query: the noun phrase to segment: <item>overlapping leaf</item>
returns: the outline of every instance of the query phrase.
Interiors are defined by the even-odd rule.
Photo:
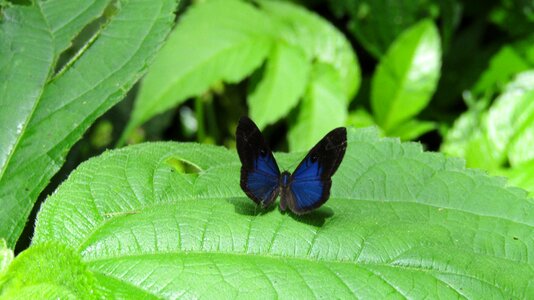
[[[96,299],[103,297],[96,283],[95,277],[86,264],[82,263],[80,254],[63,245],[53,244],[43,244],[29,249],[17,257],[17,258],[0,278],[0,294],[3,299]]]
[[[504,92],[495,101],[488,111],[475,107],[460,117],[447,135],[441,150],[446,153],[465,158],[469,166],[482,168],[511,176],[523,177],[534,172],[531,168],[534,157],[534,152],[532,146],[534,139],[534,72],[528,71],[518,75],[515,80],[508,84]],[[530,191],[534,191],[534,187],[529,180],[517,178],[518,182],[526,184],[521,186]],[[508,166],[512,168],[520,167],[524,172],[502,170]]]
[[[0,239],[0,274],[2,274],[6,269],[13,259],[14,255],[12,250],[7,247],[7,243],[4,239]]]
[[[277,209],[260,212],[239,188],[239,161],[234,151],[207,145],[167,143],[144,144],[106,153],[85,163],[47,200],[39,214],[33,247],[62,242],[81,254],[83,262],[95,277],[101,290],[146,297],[248,297],[260,294],[264,297],[331,297],[334,290],[337,297],[379,298],[395,296],[409,298],[474,298],[526,298],[534,293],[533,250],[534,202],[526,198],[525,191],[505,186],[503,181],[463,167],[459,160],[446,159],[440,154],[424,153],[418,144],[400,144],[397,140],[377,138],[376,132],[369,130],[349,130],[347,155],[333,179],[332,196],[323,207],[309,215],[298,217],[282,213]],[[281,168],[293,166],[302,158],[302,154],[278,154]]]
[[[461,5],[455,0],[440,1],[432,0],[419,0],[399,1],[383,0],[379,1],[373,0],[343,1],[329,0],[330,5],[335,14],[339,17],[346,15],[350,17],[348,24],[348,28],[358,41],[366,50],[377,58],[382,57],[393,42],[402,32],[415,24],[422,18],[440,18],[441,30],[442,36],[446,45],[449,41],[453,32],[460,20]]]
[[[287,115],[291,109],[295,107],[303,94],[309,79],[310,65],[308,60],[301,49],[286,43],[281,42],[275,45],[269,57],[265,71],[262,79],[252,93],[248,96],[248,104],[250,108],[250,115],[261,129],[266,125],[274,122]]]
[[[140,125],[155,115],[183,102],[189,97],[198,95],[204,92],[212,85],[219,81],[224,81],[232,83],[238,82],[258,68],[267,56],[272,46],[274,31],[270,19],[251,5],[242,1],[228,0],[219,0],[193,6],[182,18],[157,57],[148,74],[144,79],[136,101],[132,117],[122,137],[123,141],[135,127]]]
[[[355,54],[346,38],[331,25],[315,15],[288,3],[272,1],[261,1],[262,8],[269,14],[279,21],[281,37],[304,52],[308,60],[313,62],[305,94],[299,108],[297,119],[290,125],[289,146],[292,151],[299,151],[309,149],[323,136],[331,129],[345,124],[348,106],[360,84],[360,71]],[[263,111],[262,114],[270,114],[270,111]],[[263,99],[269,103],[274,102],[269,99]],[[286,79],[292,81],[292,76]]]
[[[106,24],[59,74],[53,74],[58,55],[69,46],[72,39],[91,21],[101,15],[108,3],[104,1],[78,1],[52,0],[48,1],[37,1],[31,6],[14,6],[4,10],[0,34],[0,107],[0,128],[2,132],[0,140],[0,237],[6,238],[8,245],[13,246],[23,227],[37,197],[54,174],[60,168],[69,149],[82,135],[94,120],[122,98],[143,72],[147,62],[162,42],[172,24],[175,1],[165,1],[156,3],[149,1],[119,1],[119,8]]]
[[[345,103],[344,111],[360,85],[360,72],[356,56],[349,43],[340,31],[320,17],[293,4],[276,1],[260,1],[256,7],[243,1],[229,0],[216,0],[194,5],[182,18],[148,74],[144,80],[135,106],[133,115],[121,139],[122,144],[133,129],[158,114],[185,101],[189,97],[201,95],[213,85],[219,82],[235,83],[250,75],[264,63],[263,73],[255,73],[258,84],[251,87],[248,99],[251,117],[262,128],[283,118],[299,103],[307,87],[313,84],[313,76],[308,76],[313,62],[329,65],[336,72],[340,82],[337,88],[341,90],[335,93],[342,95]],[[309,130],[340,124],[337,118],[325,124],[314,124]],[[313,132],[313,136],[320,136],[326,132]]]
[[[303,99],[295,124],[291,126],[288,137],[290,149],[298,151],[305,151],[309,149],[323,137],[328,132],[334,128],[344,125],[347,117],[347,105],[339,75],[333,68],[326,64],[315,63],[310,75],[311,80]]]
[[[371,91],[371,103],[376,121],[387,134],[394,130],[399,131],[397,127],[419,113],[429,102],[436,87],[440,72],[441,60],[441,50],[438,32],[434,24],[427,20],[419,23],[403,33],[392,45],[388,52],[381,60],[373,77]],[[414,125],[408,129],[413,130]]]

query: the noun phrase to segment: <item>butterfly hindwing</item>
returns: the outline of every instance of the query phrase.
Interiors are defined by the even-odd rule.
[[[257,126],[248,117],[242,117],[239,122],[236,132],[236,141],[238,154],[242,164],[240,184],[244,192],[254,201],[264,207],[268,206],[278,197],[280,172],[277,164],[271,151]]]
[[[295,214],[304,214],[322,205],[329,198],[331,185],[332,183],[331,178],[338,168],[344,156],[347,144],[346,139],[346,129],[341,127],[333,130],[314,146],[298,166],[289,180],[289,184],[282,193],[281,206],[283,210],[287,205]]]

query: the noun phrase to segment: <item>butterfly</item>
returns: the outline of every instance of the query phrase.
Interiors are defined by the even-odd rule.
[[[288,208],[297,215],[305,214],[319,207],[329,199],[332,182],[331,178],[338,168],[344,156],[347,145],[346,134],[346,128],[341,127],[334,129],[324,136],[309,152],[300,163],[292,174],[287,171],[280,172],[279,168],[273,155],[261,132],[255,123],[249,117],[242,117],[239,121],[236,131],[236,139],[238,155],[242,164],[241,170],[240,185],[247,196],[263,208],[270,206],[280,194],[280,209],[284,212]]]

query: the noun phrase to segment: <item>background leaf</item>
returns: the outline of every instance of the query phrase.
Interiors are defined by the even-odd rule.
[[[41,15],[41,9],[32,6],[9,9],[3,13],[21,14],[17,17],[3,19],[2,32],[8,41],[14,39],[7,62],[3,60],[0,73],[19,76],[0,83],[1,103],[18,103],[18,98],[24,103],[21,107],[9,105],[0,114],[9,116],[1,126],[8,127],[10,133],[15,128],[17,134],[9,136],[10,141],[2,146],[3,157],[9,156],[3,163],[0,175],[0,237],[5,237],[10,248],[14,245],[39,194],[62,165],[68,151],[97,117],[101,115],[121,99],[142,74],[147,62],[164,39],[172,23],[175,2],[168,0],[156,5],[142,1],[132,1],[120,2],[120,8],[115,15],[63,71],[53,75],[53,63],[59,51],[64,48],[68,37],[72,38],[77,30],[62,30],[59,20],[49,21],[56,26],[52,29],[45,25],[47,18],[64,17],[62,1],[48,1],[45,15]],[[92,11],[89,17],[86,6],[80,6],[79,19],[72,19],[74,28],[81,28],[81,20],[87,21],[102,9]],[[33,74],[34,68],[36,79],[21,80],[25,74]],[[57,44],[50,38],[57,32],[59,40]],[[19,92],[26,87],[30,87],[27,95]],[[17,25],[21,19],[28,23],[21,27]],[[40,61],[43,57],[45,62],[33,65],[34,60]],[[21,73],[15,72],[22,63]]]
[[[344,125],[347,117],[347,105],[340,82],[339,74],[329,65],[317,63],[313,65],[310,77],[310,83],[300,107],[295,124],[291,126],[288,137],[289,147],[294,151],[304,151],[308,150],[322,138],[326,134],[334,128]]]
[[[313,64],[305,94],[298,110],[296,120],[290,123],[288,140],[291,151],[300,151],[309,149],[324,135],[333,128],[344,125],[347,117],[348,106],[360,85],[360,70],[355,53],[346,38],[330,24],[314,14],[289,3],[273,1],[261,1],[260,4],[265,11],[274,18],[279,21],[281,38],[302,50]]]
[[[419,20],[427,18],[435,19],[440,17],[441,31],[441,35],[446,46],[460,20],[461,5],[457,1],[451,0],[436,1],[420,0],[399,1],[391,0],[357,0],[337,1],[333,0],[328,2],[335,14],[340,18],[346,15],[350,17],[347,26],[349,30],[363,47],[376,58],[381,58],[386,52],[393,42],[403,31],[416,24]]]
[[[348,136],[348,147],[344,160],[334,178],[331,199],[320,209],[311,214],[298,217],[281,213],[277,208],[260,213],[239,188],[239,163],[236,153],[219,147],[193,144],[159,143],[138,145],[106,153],[81,165],[43,206],[38,218],[33,246],[64,242],[81,254],[83,262],[97,279],[101,289],[135,293],[139,296],[171,297],[250,296],[261,294],[266,297],[328,297],[333,289],[341,297],[373,298],[387,296],[407,297],[525,298],[534,293],[532,252],[534,248],[532,236],[534,203],[522,190],[506,187],[502,179],[489,177],[478,171],[465,169],[460,161],[448,159],[436,153],[424,153],[418,144],[402,144],[392,139],[378,139],[375,131],[350,129]],[[298,164],[304,154],[276,154],[282,169]]]
[[[225,1],[215,0],[195,5],[183,15],[179,23],[160,52],[143,81],[136,101],[132,116],[121,138],[121,144],[135,127],[139,126],[155,115],[181,103],[189,97],[199,95],[204,92],[212,85],[219,81],[234,83],[238,82],[258,68],[270,52],[272,45],[273,26],[268,18],[250,4],[240,1]]]
[[[420,136],[432,130],[436,129],[437,125],[435,122],[423,121],[413,119],[402,123],[398,126],[394,128],[389,131],[389,135],[394,136],[406,141],[415,139]]]
[[[295,107],[303,94],[309,78],[310,63],[302,51],[297,47],[280,42],[274,46],[268,60],[267,65],[261,80],[258,85],[248,98],[248,104],[250,108],[249,114],[260,129],[265,127],[266,125],[274,122],[287,115],[291,109]]]
[[[497,98],[488,111],[481,111],[476,107],[466,113],[459,119],[448,133],[442,147],[442,151],[451,155],[465,157],[468,166],[484,168],[494,172],[509,165],[511,168],[529,162],[534,159],[532,148],[534,137],[534,71],[527,71],[518,75],[515,80],[508,84],[504,92]],[[523,185],[528,191],[534,191],[534,185]],[[508,175],[519,174],[515,172],[509,172]],[[523,179],[518,182],[525,182]]]
[[[45,2],[37,1],[35,6],[12,6],[2,11],[2,17],[6,20],[0,24],[0,73],[0,125],[0,168],[0,178],[2,177],[16,148],[42,93],[45,84],[60,53],[68,47],[72,38],[89,22],[99,16],[109,1],[78,1],[51,0]],[[65,24],[65,15],[69,16],[70,22]]]
[[[507,83],[516,75],[529,69],[534,68],[534,36],[511,45],[509,44],[503,46],[497,53],[493,55],[489,63],[489,67],[482,73],[480,77],[471,90],[475,96],[484,96],[493,92],[498,92],[502,91]]]
[[[388,52],[381,60],[373,77],[371,89],[371,102],[374,115],[377,122],[387,133],[396,126],[418,114],[429,102],[436,87],[440,72],[441,60],[441,53],[439,36],[434,24],[428,20],[421,22],[404,32],[392,45]]]
[[[14,257],[13,251],[7,247],[7,243],[4,239],[0,239],[0,276],[7,268],[12,261]]]
[[[148,74],[143,81],[132,117],[121,139],[121,145],[134,128],[140,125],[155,115],[184,102],[189,97],[200,95],[217,82],[237,83],[257,69],[264,60],[268,59],[262,78],[257,85],[250,89],[248,100],[251,115],[262,128],[283,118],[295,107],[307,86],[311,84],[308,75],[311,63],[316,62],[330,65],[338,74],[341,92],[348,103],[355,94],[360,84],[360,72],[356,56],[349,43],[341,32],[322,18],[294,4],[276,1],[259,1],[259,9],[243,1],[226,1],[216,0],[194,5],[182,18]],[[340,123],[335,120],[330,125]]]
[[[361,82],[360,70],[356,55],[350,44],[343,34],[328,22],[317,15],[288,2],[276,1],[259,1],[261,7],[270,15],[279,21],[281,25],[279,29],[281,37],[289,43],[302,49],[310,61],[317,62],[329,65],[338,73],[346,100],[350,101],[357,91]]]

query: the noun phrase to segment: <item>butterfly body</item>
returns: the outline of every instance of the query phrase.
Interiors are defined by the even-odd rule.
[[[250,199],[263,207],[271,205],[280,194],[280,208],[283,212],[288,209],[297,214],[307,213],[320,206],[329,198],[331,185],[331,178],[341,163],[346,149],[346,129],[341,127],[333,130],[329,133],[311,149],[292,174],[287,171],[281,172],[272,153],[256,125],[248,117],[242,117],[236,131],[237,150],[242,164],[240,186]]]

